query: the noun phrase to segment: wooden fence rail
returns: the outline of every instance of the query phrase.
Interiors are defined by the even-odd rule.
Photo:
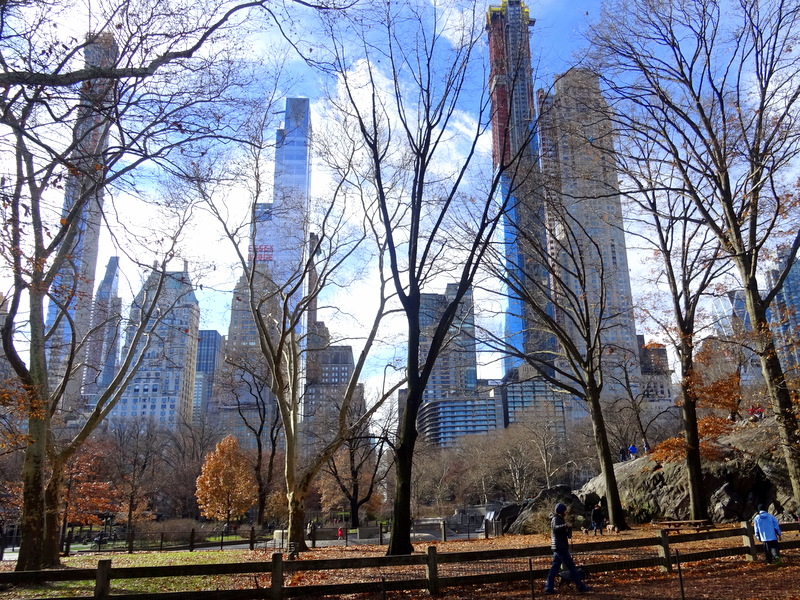
[[[94,600],[98,598],[110,598],[114,600],[244,600],[259,598],[272,600],[355,593],[382,592],[421,589],[437,596],[444,588],[472,585],[542,579],[549,569],[544,568],[532,569],[530,559],[551,556],[550,547],[538,547],[445,553],[438,553],[435,546],[430,546],[425,554],[332,559],[294,560],[284,561],[282,553],[274,553],[270,561],[261,562],[171,566],[114,568],[108,559],[100,560],[97,569],[54,570],[0,573],[0,584],[38,584],[48,582],[81,581],[95,581],[94,596],[71,597],[71,600]],[[670,572],[677,561],[672,549],[673,545],[739,537],[742,544],[711,550],[681,552],[682,563],[739,555],[750,561],[755,560],[761,545],[754,540],[752,524],[742,523],[740,527],[685,534],[671,534],[666,529],[651,537],[625,540],[617,539],[573,544],[573,553],[578,555],[591,574],[648,567],[657,567]],[[170,578],[252,574],[255,582],[253,589],[177,592],[153,594],[111,594],[112,583],[119,580],[166,577]],[[369,569],[379,569],[382,574],[380,580],[339,583],[332,585],[284,585],[285,575],[309,572]],[[601,551],[654,547],[657,555],[623,561],[593,562],[584,559],[602,559]],[[781,549],[800,549],[800,537],[781,541]],[[466,568],[472,571],[491,571],[471,574],[447,574],[451,568]],[[784,532],[800,531],[800,523],[780,524]],[[402,567],[411,567],[413,572],[397,572]],[[259,575],[269,582],[262,585],[258,582]],[[496,570],[498,562],[506,568]]]

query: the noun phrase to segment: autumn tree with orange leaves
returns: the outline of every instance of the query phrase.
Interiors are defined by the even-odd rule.
[[[105,459],[109,456],[110,444],[102,442],[87,442],[68,464],[64,487],[62,522],[62,531],[70,523],[83,525],[102,523],[102,516],[117,511],[120,506],[120,498],[110,479]]]
[[[256,482],[247,457],[239,448],[238,441],[230,434],[217,444],[215,451],[207,456],[200,476],[197,480],[197,497],[201,512],[206,518],[223,521],[228,525],[232,519],[240,517],[258,501]]]

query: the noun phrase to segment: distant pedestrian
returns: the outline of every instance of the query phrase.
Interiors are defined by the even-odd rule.
[[[764,551],[767,564],[773,564],[781,565],[781,560],[779,554],[779,541],[782,535],[778,521],[775,517],[767,512],[765,505],[759,505],[759,511],[753,520],[754,529],[756,538],[763,543]]]
[[[344,532],[342,527],[339,527],[337,531],[338,540],[342,540],[344,536]]]
[[[553,562],[547,577],[544,592],[548,594],[555,594],[555,579],[561,570],[562,565],[569,571],[570,579],[575,585],[579,592],[585,592],[591,590],[582,580],[569,551],[569,541],[571,537],[572,527],[566,520],[567,506],[561,502],[555,505],[555,512],[551,517],[551,548],[553,552]]]
[[[597,503],[590,513],[591,529],[595,530],[594,531],[594,535],[596,536],[599,529],[600,535],[603,535],[603,527],[605,519],[603,511],[600,503]]]
[[[637,454],[638,450],[635,444],[633,444],[633,443],[629,446],[628,451],[630,458],[630,460],[634,460],[637,458]]]
[[[628,454],[627,449],[623,447],[621,447],[619,451],[619,456],[620,462],[623,462],[627,460]]]
[[[645,439],[643,445],[645,455],[646,454],[650,454],[649,453],[651,449],[649,444]]]

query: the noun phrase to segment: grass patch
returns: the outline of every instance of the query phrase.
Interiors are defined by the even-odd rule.
[[[269,560],[263,553],[252,553],[247,550],[204,550],[192,552],[185,551],[167,552],[143,552],[131,554],[85,554],[63,558],[62,563],[65,569],[96,569],[99,560],[112,559],[112,567],[138,567],[255,562]],[[223,575],[217,576],[182,577],[164,577],[144,579],[112,579],[111,594],[134,594],[216,590],[255,587],[254,575],[238,576]],[[93,596],[95,584],[94,580],[68,582],[55,582],[36,585],[15,586],[0,593],[0,600],[20,600],[45,598]]]

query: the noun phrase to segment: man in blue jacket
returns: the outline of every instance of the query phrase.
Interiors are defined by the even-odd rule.
[[[555,513],[551,518],[551,548],[553,552],[553,563],[548,574],[544,591],[548,594],[555,594],[555,579],[559,573],[562,563],[570,573],[570,580],[574,582],[579,592],[586,592],[590,589],[582,580],[569,551],[569,543],[572,527],[565,519],[567,508],[565,504],[559,502],[555,507]]]
[[[772,515],[766,512],[766,506],[760,504],[759,511],[753,519],[754,529],[756,538],[763,543],[766,561],[769,564],[774,563],[780,565],[781,561],[779,554],[779,546],[778,542],[781,538],[781,532],[778,520]]]

